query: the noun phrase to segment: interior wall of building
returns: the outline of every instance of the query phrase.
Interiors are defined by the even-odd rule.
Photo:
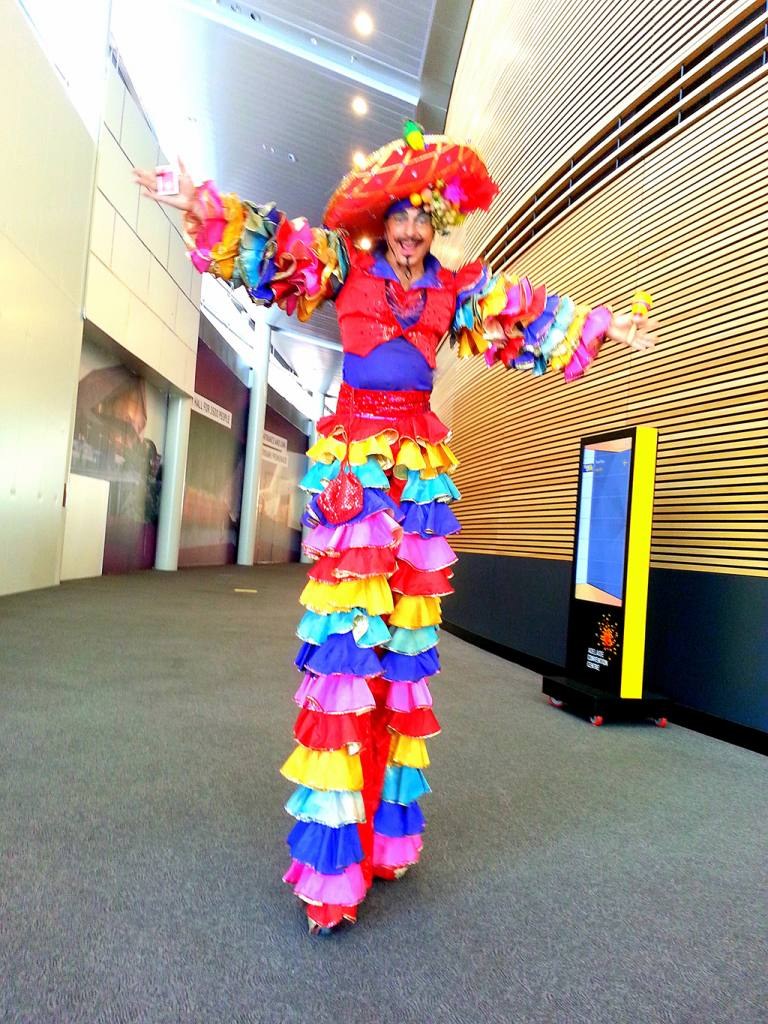
[[[193,393],[197,350],[201,280],[189,261],[181,233],[181,221],[177,211],[142,199],[131,175],[132,166],[151,167],[167,161],[143,113],[112,64],[107,69],[106,101],[99,143],[85,298],[85,317],[112,339],[141,366],[161,377],[172,389],[185,394]]]
[[[0,0],[3,30],[0,34],[0,112],[7,141],[0,167],[0,347],[3,362],[0,378],[0,526],[8,556],[0,561],[0,595],[59,583],[66,518],[65,496],[69,470],[84,329],[92,343],[103,345],[110,361],[145,379],[149,387],[186,396],[194,392],[201,284],[187,257],[177,213],[141,200],[130,169],[166,161],[154,134],[116,68],[108,60],[106,20],[102,39],[87,38],[89,62],[103,61],[103,122],[88,129],[28,18],[15,0]]]
[[[556,372],[537,378],[442,352],[436,408],[453,427],[461,496],[457,595],[445,603],[445,618],[472,633],[555,665],[564,665],[580,436],[643,423],[660,429],[648,615],[647,682],[685,706],[753,728],[768,730],[767,659],[760,641],[768,611],[768,535],[764,523],[768,490],[768,414],[764,345],[768,322],[763,293],[767,236],[764,174],[768,145],[762,126],[768,83],[759,6],[711,2],[695,5],[669,0],[653,9],[654,25],[638,33],[636,4],[581,9],[562,1],[544,10],[495,0],[476,0],[454,88],[446,131],[476,142],[503,190],[489,212],[469,221],[443,251],[452,263],[479,255],[586,303],[625,306],[638,286],[651,290],[663,328],[657,351],[639,358],[607,345],[584,379],[567,385]],[[569,180],[609,138],[617,157],[602,179],[575,191]],[[589,46],[590,59],[571,59],[580,41]],[[633,117],[638,125],[633,139],[621,131]],[[735,75],[723,84],[718,77],[729,63]],[[673,84],[697,67],[701,77]],[[506,44],[489,42],[488,24]]]
[[[1,0],[0,7],[0,117],[5,142],[0,167],[0,515],[0,533],[5,554],[0,559],[0,594],[54,585],[59,581],[64,514],[64,492],[68,471],[82,332],[81,314],[96,153],[96,146],[66,93],[66,88],[41,48],[30,23],[14,0]]]

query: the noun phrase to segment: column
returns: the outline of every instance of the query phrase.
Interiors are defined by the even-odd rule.
[[[192,399],[187,396],[170,393],[163,457],[163,469],[155,563],[155,568],[159,570],[174,571],[178,568],[178,559],[189,434]]]
[[[237,564],[251,566],[254,562],[258,509],[258,500],[262,447],[267,401],[267,391],[271,329],[266,320],[266,310],[258,309],[256,313],[254,348],[254,364],[252,370],[241,513],[238,541]]]

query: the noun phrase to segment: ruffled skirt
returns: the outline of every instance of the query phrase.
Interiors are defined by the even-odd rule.
[[[424,818],[418,802],[430,790],[423,771],[429,764],[426,741],[441,731],[432,707],[430,680],[440,669],[437,649],[442,597],[451,593],[452,566],[457,559],[447,539],[460,528],[448,504],[460,497],[450,475],[457,463],[447,443],[450,431],[429,408],[426,392],[374,392],[342,386],[337,413],[318,422],[318,439],[308,453],[313,462],[301,485],[312,495],[305,510],[305,550],[315,559],[300,599],[306,610],[297,630],[301,644],[295,662],[302,675],[295,697],[299,710],[294,731],[296,744],[281,773],[297,785],[285,808],[297,820],[287,839],[292,860],[284,879],[306,904],[309,918],[323,928],[354,919],[374,877],[392,878],[420,859]],[[352,472],[362,484],[363,507],[340,522],[329,521],[318,498],[342,472]]]

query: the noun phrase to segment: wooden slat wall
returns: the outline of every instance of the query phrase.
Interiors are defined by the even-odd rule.
[[[474,0],[470,21],[451,96],[446,125],[447,135],[470,140],[487,160],[494,177],[505,186],[488,214],[478,214],[453,236],[447,253],[477,255],[498,227],[532,193],[552,165],[568,153],[580,153],[612,114],[623,110],[629,100],[644,93],[679,63],[680,57],[702,48],[724,26],[755,6],[754,0],[661,0],[649,6],[644,0],[622,0],[621,4],[600,0],[551,0],[547,4],[515,0]]]
[[[463,494],[458,551],[560,559],[571,558],[579,438],[585,434],[631,424],[654,424],[660,431],[652,558],[653,566],[757,576],[768,576],[768,364],[768,177],[768,136],[765,131],[768,68],[718,106],[674,130],[647,156],[613,179],[528,248],[515,269],[584,301],[623,305],[639,285],[652,290],[663,325],[663,343],[650,356],[630,356],[609,345],[583,380],[567,386],[558,373],[539,378],[487,366],[479,359],[458,362],[446,345],[441,352],[442,375],[436,390],[436,409],[453,425],[455,449],[462,463],[455,478]],[[483,148],[491,162],[506,150],[516,131],[515,111],[531,102],[524,84],[506,75],[507,110]],[[482,37],[468,36],[451,107],[454,127],[462,104],[461,87],[483,68]],[[536,96],[551,114],[550,156],[562,162],[558,106],[575,100],[550,82]],[[499,182],[521,195],[532,175],[524,160],[520,167],[511,166]],[[689,26],[691,7],[717,12],[723,5],[694,5],[668,0],[663,9]],[[532,4],[476,2],[476,7],[518,11],[518,18],[533,20]],[[612,18],[613,7],[588,4],[570,18],[598,17],[601,6]],[[492,233],[511,213],[508,205],[499,216],[494,208],[485,230]],[[648,40],[669,54],[672,44],[663,36]],[[504,109],[504,97],[492,92],[492,106]],[[485,96],[475,88],[474,103],[482,108]],[[638,61],[627,60],[627,76]],[[547,173],[545,161],[533,175]],[[620,6],[630,18],[633,5]]]

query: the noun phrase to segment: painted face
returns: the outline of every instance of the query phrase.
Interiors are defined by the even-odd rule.
[[[417,207],[408,206],[394,211],[385,219],[385,237],[390,251],[399,265],[406,266],[419,266],[429,252],[434,236],[434,230],[429,213]]]

